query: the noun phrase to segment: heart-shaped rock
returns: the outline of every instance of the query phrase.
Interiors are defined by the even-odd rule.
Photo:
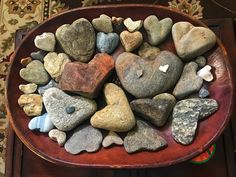
[[[128,101],[125,94],[121,88],[112,83],[109,83],[105,85],[104,89],[104,93],[106,101],[108,105],[106,107],[99,111],[94,114],[90,120],[92,126],[95,127],[117,132],[124,132],[128,131],[134,127],[136,121],[131,109]]]
[[[138,55],[143,58],[152,60],[155,59],[160,52],[160,49],[156,47],[150,45],[146,42],[144,42],[141,46],[138,52]]]
[[[43,61],[43,59],[47,54],[49,52],[43,51],[45,50],[41,50],[39,51],[30,53],[30,55],[34,60],[38,60]]]
[[[118,33],[118,34],[122,32],[125,28],[123,21],[124,23],[124,19],[121,17],[114,17],[113,15],[112,19],[112,23],[114,28],[114,31]]]
[[[53,87],[57,87],[58,89],[58,84],[59,83],[55,82],[53,79],[49,81],[48,84],[47,84],[43,86],[38,87],[38,93],[41,95],[43,95],[46,90]]]
[[[113,69],[114,67],[114,61],[112,57],[105,53],[99,53],[87,64],[79,62],[71,62],[66,64],[59,83],[59,86],[62,90],[76,93],[90,97],[96,97],[103,84]]]
[[[51,139],[54,141],[55,141],[61,146],[63,146],[66,141],[66,133],[57,129],[54,129],[50,130],[48,135],[50,138]]]
[[[59,80],[64,69],[65,64],[69,62],[70,62],[69,56],[64,53],[60,53],[58,54],[54,52],[50,52],[45,56],[43,60],[44,60],[44,66],[46,70],[50,75],[51,77],[57,81],[59,81]]]
[[[32,130],[39,130],[41,132],[48,132],[54,128],[54,126],[50,119],[51,118],[49,118],[47,113],[44,114],[40,116],[35,117],[32,119],[30,121],[28,125],[29,129]]]
[[[37,36],[36,37],[34,40],[35,45],[36,47],[45,51],[54,51],[55,49],[56,40],[54,34],[50,32],[46,32],[42,34]]]
[[[185,65],[181,76],[173,91],[173,95],[174,95],[179,99],[181,99],[187,96],[193,94],[191,93],[195,93],[199,91],[203,83],[203,79],[197,75],[198,64],[194,62],[190,62]]]
[[[34,83],[28,83],[30,84],[22,85],[24,84],[19,85],[19,89],[24,93],[27,94],[34,93],[37,89],[37,85]]]
[[[213,76],[211,72],[212,67],[209,65],[207,65],[201,69],[197,72],[197,75],[206,81],[211,82],[213,80]]]
[[[188,61],[194,58],[195,57],[200,55],[204,53],[210,49],[215,45],[216,41],[216,36],[210,29],[203,27],[196,27],[191,24],[192,23],[186,22],[178,22],[173,25],[172,30],[172,35],[177,53],[183,60]]]
[[[97,31],[107,33],[111,33],[113,31],[112,22],[110,17],[104,14],[101,14],[99,18],[96,18],[92,20],[92,23],[94,27]]]
[[[98,32],[100,33],[97,33],[97,36],[96,45],[99,52],[111,54],[115,49],[119,43],[119,36],[115,33],[109,33],[107,34],[102,32]]]
[[[131,18],[127,18],[124,20],[124,24],[130,33],[131,32],[137,31],[142,27],[143,23],[142,20],[133,21]]]
[[[78,96],[74,97],[68,95],[61,90],[57,88],[54,87],[54,88],[47,89],[43,95],[43,101],[46,109],[48,113],[48,115],[55,126],[60,130],[64,131],[68,131],[74,128],[81,123],[89,118],[96,110],[97,109],[95,101],[82,97]],[[74,111],[67,112],[68,107],[73,107]]]
[[[181,60],[177,56],[172,53],[168,51],[161,51],[159,55],[157,56],[155,60],[146,60],[136,55],[131,53],[125,52],[119,55],[116,61],[116,68],[117,74],[123,86],[127,91],[133,95],[138,98],[152,97],[158,94],[166,91],[174,86],[178,80],[182,72],[183,64]],[[168,70],[165,72],[159,70],[159,66],[169,65]]]
[[[65,24],[59,27],[56,31],[56,37],[61,46],[65,52],[66,53],[73,58],[78,61],[85,62],[89,61],[94,51],[96,38],[95,37],[95,32],[92,25],[88,20],[84,18],[80,18],[72,23],[71,25],[67,24]]]
[[[123,46],[125,50],[125,51],[130,52],[136,49],[141,45],[143,41],[143,37],[141,32],[137,31],[136,31],[132,33],[131,33],[128,31],[123,31],[120,35],[120,39]]]
[[[65,146],[66,151],[72,154],[77,154],[83,151],[89,152],[93,152],[97,151],[100,147],[103,137],[102,138],[102,133],[97,129],[96,129],[89,125],[81,125],[75,130],[73,134],[65,144],[64,148]]]
[[[108,135],[104,138],[102,143],[103,147],[106,147],[104,148],[111,146],[113,144],[119,145],[123,145],[123,141],[119,136],[119,135],[114,132],[110,131]]]
[[[124,145],[125,149],[128,153],[132,153],[143,150],[151,151],[155,151],[160,149],[166,146],[167,144],[167,142],[161,136],[157,134],[156,130],[145,122],[140,120],[137,120],[137,125],[133,130],[128,133],[124,140]]]
[[[174,96],[170,94],[166,93],[163,93],[156,96],[152,99],[147,98],[145,99],[141,99],[133,100],[130,104],[132,110],[139,114],[140,114],[140,116],[148,121],[153,124],[159,127],[164,125],[169,117],[175,105],[176,101]]]
[[[20,77],[29,82],[42,85],[48,83],[48,82],[50,78],[48,74],[44,68],[44,67],[43,63],[37,60],[33,60],[33,61],[29,63],[26,67],[21,69],[19,75],[20,73]]]
[[[144,21],[144,27],[148,35],[148,42],[152,45],[157,45],[163,41],[165,39],[166,39],[169,34],[171,30],[172,24],[173,26],[173,21],[169,18],[162,19],[161,21],[154,15],[149,15]]]

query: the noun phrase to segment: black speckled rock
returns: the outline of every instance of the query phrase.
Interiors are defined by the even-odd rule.
[[[173,91],[173,95],[174,95],[179,99],[181,99],[194,93],[199,91],[202,85],[203,81],[203,79],[197,75],[198,64],[194,62],[189,62],[191,63],[187,63],[184,67],[183,72],[180,78]]]
[[[65,146],[66,151],[72,154],[77,154],[83,151],[89,152],[93,152],[97,151],[100,147],[103,137],[102,138],[102,133],[97,129],[96,129],[89,125],[81,125],[75,130],[73,134],[65,144],[64,148]]]
[[[124,144],[125,150],[129,153],[133,153],[139,151],[145,150],[150,151],[156,151],[166,146],[167,146],[167,142],[160,136],[157,133],[154,128],[149,125],[145,122],[140,120],[137,120],[137,125],[133,130],[128,133],[124,140]]]
[[[171,113],[176,102],[175,97],[172,95],[167,93],[163,93],[156,96],[152,99],[140,99],[134,100],[130,103],[131,107],[132,110],[140,115],[140,116],[148,121],[153,124],[157,126],[163,126],[166,122]]]

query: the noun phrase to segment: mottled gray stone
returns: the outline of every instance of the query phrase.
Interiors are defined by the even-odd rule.
[[[74,58],[75,60],[83,62],[88,62],[91,58],[92,55],[94,51],[96,38],[95,33],[95,32],[92,25],[88,20],[84,18],[80,18],[75,21],[70,25],[69,24],[65,24],[59,27],[56,31],[56,37],[59,43],[65,52],[66,53],[70,56]]]
[[[57,88],[54,87],[54,88],[47,89],[43,95],[43,101],[46,109],[48,113],[48,115],[53,123],[58,129],[63,131],[67,131],[71,130],[86,120],[90,118],[90,117],[96,110],[97,109],[96,102],[92,100],[79,96],[77,96],[73,97],[65,93],[61,90]],[[65,109],[67,107],[71,107],[69,106],[74,106],[75,108],[75,112],[71,114],[68,114]]]
[[[123,145],[123,141],[119,136],[117,133],[110,131],[108,135],[104,137],[102,144],[104,148],[105,146],[105,148],[110,146],[114,144],[117,145]]]
[[[118,56],[115,66],[117,74],[123,86],[126,90],[137,98],[151,97],[164,92],[171,88],[175,85],[179,78],[182,72],[183,64],[181,60],[177,56],[172,53],[168,51],[161,51],[159,55],[157,56],[155,60],[146,60],[134,54],[126,52],[123,53]],[[159,71],[159,66],[169,65],[168,70],[165,72]],[[142,74],[140,76],[140,70]]]
[[[210,94],[208,90],[206,88],[202,87],[199,92],[199,97],[201,98],[205,98],[209,96]]]
[[[96,45],[99,52],[103,53],[107,53],[110,54],[115,50],[119,43],[119,38],[118,34],[114,33],[109,33],[107,34],[102,32],[98,32],[97,35]]]
[[[203,118],[209,116],[215,112],[218,108],[218,103],[213,99],[207,99],[193,98],[191,99],[187,99],[179,101],[174,108],[173,111],[172,117],[173,117],[171,126],[173,138],[178,142],[185,145],[191,144],[194,139],[198,121]]]
[[[160,52],[160,49],[156,47],[150,45],[146,42],[144,42],[141,46],[138,52],[138,55],[143,58],[147,59],[151,59],[151,60],[155,59]]]
[[[163,41],[165,39],[166,39],[169,34],[171,30],[172,24],[173,26],[173,21],[169,18],[162,19],[161,21],[154,15],[149,15],[144,21],[144,27],[148,35],[148,42],[152,45],[157,45]]]
[[[128,133],[124,140],[124,144],[125,150],[129,153],[133,153],[135,152],[144,150],[149,151],[155,151],[159,150],[167,145],[167,142],[160,136],[158,134],[154,128],[149,125],[145,122],[140,120],[137,120],[137,124],[135,128]]]
[[[20,74],[21,78],[22,78],[27,81],[30,82],[41,85],[48,83],[48,82],[50,78],[48,74],[44,68],[43,63],[37,60],[33,60],[33,61],[29,63],[26,67],[27,68],[23,68],[20,70]]]
[[[33,59],[43,61],[43,58],[46,56],[48,52],[41,50],[40,51],[34,52],[33,51],[30,55]]]
[[[203,81],[203,79],[197,75],[197,71],[198,67],[197,63],[193,62],[190,62],[185,65],[181,76],[173,91],[173,95],[174,95],[179,99],[181,99],[189,95],[199,91],[202,85]]]
[[[130,103],[131,107],[132,110],[140,115],[140,116],[148,121],[153,124],[160,127],[161,126],[163,126],[166,122],[171,113],[176,102],[175,97],[172,95],[167,93],[163,93],[156,96],[152,99],[147,98],[145,99],[140,99],[134,100]]]
[[[56,83],[53,79],[49,81],[48,84],[47,84],[43,86],[39,86],[38,89],[38,93],[42,95],[43,95],[46,90],[53,87],[58,87],[58,83],[57,82]]]
[[[198,56],[195,60],[195,61],[198,65],[199,68],[201,68],[205,66],[207,62],[206,58],[203,56]]]
[[[96,18],[92,20],[93,27],[94,27],[97,31],[107,33],[111,33],[113,31],[112,22],[110,17],[104,14],[101,14],[99,18]]]
[[[64,145],[66,151],[72,154],[77,154],[83,151],[89,152],[93,152],[97,151],[100,147],[103,137],[102,138],[102,133],[97,129],[96,129],[89,125],[82,125],[75,129],[73,134]]]

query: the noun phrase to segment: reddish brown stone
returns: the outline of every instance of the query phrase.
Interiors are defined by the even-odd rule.
[[[29,64],[32,60],[32,58],[30,57],[24,57],[26,58],[22,58],[21,61],[20,61],[23,66],[25,66]]]
[[[93,98],[96,97],[99,91],[107,78],[113,69],[114,67],[114,62],[113,58],[109,55],[104,53],[100,53],[96,55],[95,56],[88,64],[80,62],[70,62],[66,64],[61,78],[59,82],[59,88],[65,91],[73,92],[76,93]]]

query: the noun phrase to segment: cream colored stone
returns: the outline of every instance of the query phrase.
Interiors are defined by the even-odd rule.
[[[48,136],[49,134],[50,139],[52,139],[52,140],[57,142],[60,146],[63,146],[65,144],[66,140],[66,133],[57,129],[53,129],[49,132]]]
[[[138,31],[142,26],[143,25],[143,21],[141,20],[134,21],[130,18],[126,18],[124,21],[124,24],[130,33],[131,32]]]
[[[27,84],[24,85],[24,84],[19,85],[19,89],[24,93],[27,94],[34,93],[37,89],[37,85],[34,83],[31,83]]]
[[[123,145],[123,141],[119,136],[117,133],[110,131],[108,135],[104,138],[102,143],[103,147],[106,147],[104,148],[111,146],[113,144],[119,145]]]

